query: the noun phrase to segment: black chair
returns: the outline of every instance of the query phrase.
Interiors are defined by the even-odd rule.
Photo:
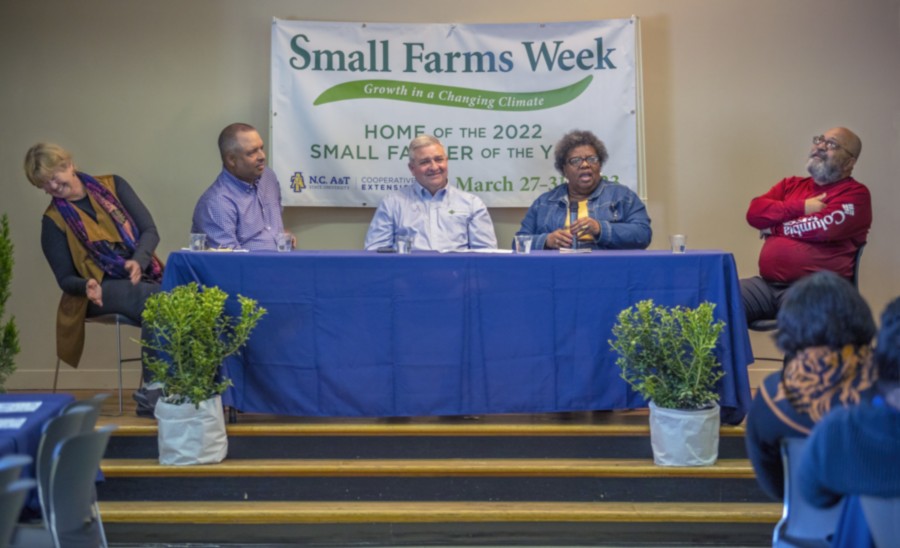
[[[749,330],[759,332],[769,332],[777,330],[777,320],[773,318],[771,319],[761,319],[750,322],[748,325]],[[865,243],[858,248],[855,256],[852,280],[853,286],[859,288],[859,271],[861,258],[865,245]],[[760,357],[753,356],[755,361],[769,361],[784,362],[784,358]]]
[[[16,528],[17,523],[26,498],[31,490],[36,484],[35,480],[31,479],[21,479],[14,481],[0,490],[0,548],[6,548],[10,546],[11,538]]]
[[[123,358],[122,354],[121,331],[122,326],[140,327],[140,324],[133,321],[124,315],[118,314],[106,314],[98,316],[85,318],[85,323],[93,323],[103,325],[115,325],[116,329],[116,345],[118,368],[118,413],[120,416],[123,412],[123,364],[129,362],[140,361],[142,357]],[[57,390],[60,361],[61,360],[57,359],[53,387],[53,394]]]
[[[782,440],[781,453],[784,472],[784,492],[783,513],[773,532],[773,548],[812,548],[817,547],[828,548],[844,505],[844,500],[830,508],[824,509],[813,506],[804,499],[795,480],[799,469],[801,453],[806,443],[807,438],[787,438]]]
[[[778,328],[776,319],[761,319],[748,323],[748,330],[759,332],[769,332],[774,331]],[[772,361],[784,363],[786,358],[778,358],[763,356],[754,356],[754,361]]]

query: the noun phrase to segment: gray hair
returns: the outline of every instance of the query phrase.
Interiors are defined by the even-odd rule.
[[[444,147],[440,140],[431,135],[421,134],[412,139],[409,145],[409,157],[411,162],[412,156],[412,151],[429,146],[435,145],[439,146],[443,149]]]

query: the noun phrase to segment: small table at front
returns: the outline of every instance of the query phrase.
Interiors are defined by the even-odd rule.
[[[0,394],[0,421],[15,421],[25,418],[24,423],[15,428],[0,428],[0,456],[11,454],[25,454],[35,460],[41,438],[44,424],[50,419],[58,415],[62,408],[76,399],[69,394],[25,393]],[[36,490],[33,490],[26,502],[26,508],[33,512],[40,513],[40,506]],[[32,411],[17,410],[7,411],[4,407],[26,404],[40,402],[39,407]],[[35,478],[34,462],[22,471],[21,477],[28,478]]]
[[[650,251],[597,251],[580,255],[541,251],[526,255],[418,252],[402,255],[357,251],[249,252],[179,252],[170,254],[163,281],[164,289],[192,282],[219,287],[230,294],[228,312],[240,310],[234,297],[237,293],[257,300],[268,311],[240,356],[226,359],[225,371],[235,384],[225,393],[224,402],[242,411],[303,416],[419,416],[627,409],[647,406],[644,400],[623,381],[608,342],[618,311],[650,297],[658,304],[695,306],[704,300],[716,303],[715,317],[727,323],[716,352],[726,374],[718,385],[723,422],[735,424],[742,420],[751,402],[747,367],[752,357],[733,256],[719,251],[695,251],[684,254]]]

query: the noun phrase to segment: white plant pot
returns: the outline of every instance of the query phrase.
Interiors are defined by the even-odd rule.
[[[717,404],[710,408],[698,410],[688,410],[661,408],[649,402],[651,442],[655,464],[661,466],[709,466],[715,463],[718,455],[720,416],[720,410]]]
[[[177,405],[168,403],[161,399],[157,402],[155,413],[158,423],[159,462],[163,465],[180,465],[209,464],[221,462],[227,456],[228,442],[221,397],[217,395],[201,403],[197,409],[192,403]]]

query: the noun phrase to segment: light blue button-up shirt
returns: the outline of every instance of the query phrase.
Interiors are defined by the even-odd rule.
[[[397,236],[413,237],[412,249],[441,251],[471,249],[495,249],[497,245],[493,224],[486,206],[479,197],[448,185],[433,195],[416,181],[406,187],[387,195],[378,207],[370,224],[365,241],[365,249],[372,250],[381,247],[394,246]]]
[[[215,181],[200,197],[194,211],[191,233],[207,233],[207,242],[210,247],[228,247],[236,249],[261,250],[276,250],[276,235],[284,231],[281,213],[281,192],[277,177],[267,166],[258,180],[253,184],[249,184],[237,178],[224,168]]]

